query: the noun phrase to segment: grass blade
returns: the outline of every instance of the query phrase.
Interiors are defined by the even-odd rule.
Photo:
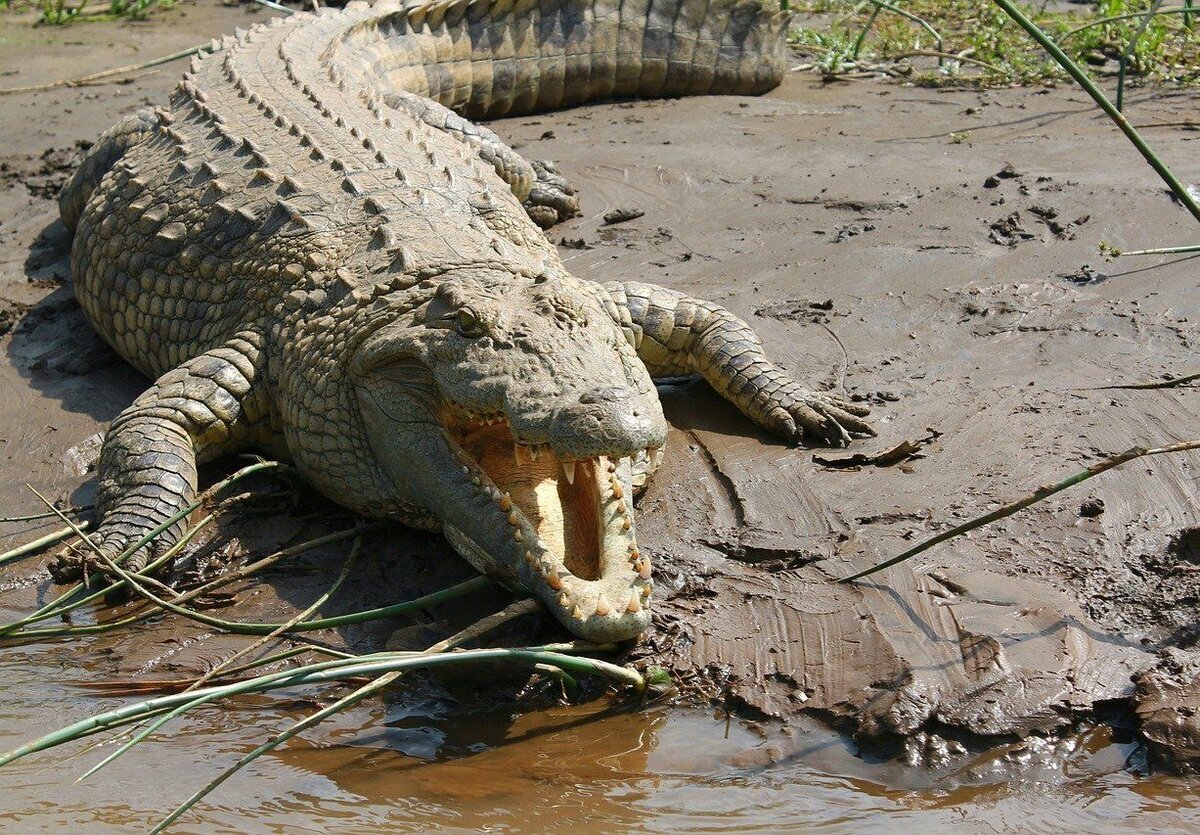
[[[1078,65],[1010,0],[993,0],[997,5],[1026,31],[1092,98],[1118,127],[1169,187],[1172,192],[1196,219],[1200,222],[1200,207],[1188,191],[1143,139],[1139,133]]]
[[[1123,453],[1109,457],[1055,484],[1039,488],[1028,496],[977,518],[943,532],[890,559],[838,581],[842,583],[852,582],[907,560],[941,543],[1011,515],[1065,489],[1090,479],[1110,469],[1138,458],[1191,450],[1200,449],[1200,439],[1154,448],[1133,448]]]
[[[174,711],[182,705],[190,705],[189,709],[214,701],[243,693],[262,692],[330,682],[364,676],[377,676],[390,672],[492,662],[553,665],[572,673],[601,676],[622,684],[633,686],[639,693],[645,690],[645,679],[635,670],[597,659],[567,655],[540,646],[517,649],[482,649],[435,655],[388,652],[322,662],[226,685],[212,686],[187,693],[166,695],[128,705],[76,722],[0,755],[0,767],[28,755],[69,742],[104,728],[118,727],[141,720],[157,711]]]
[[[13,549],[0,555],[0,566],[10,563],[39,552],[46,547],[69,537],[75,533],[75,528],[67,527],[55,531],[31,542]],[[90,524],[85,520],[80,522],[76,527],[84,531]],[[51,512],[50,516],[56,515]]]
[[[298,722],[245,755],[187,799],[149,831],[153,835],[162,832],[206,796],[251,762],[310,727],[315,725],[334,714],[350,708],[395,681],[401,674],[400,670],[385,674],[344,697]]]

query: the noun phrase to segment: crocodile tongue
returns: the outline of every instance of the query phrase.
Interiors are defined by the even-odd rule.
[[[641,555],[634,536],[632,512],[632,461],[629,457],[563,459],[550,446],[528,447],[515,441],[506,420],[492,418],[460,424],[447,436],[477,489],[491,499],[497,523],[508,527],[513,555],[487,553],[469,532],[473,525],[444,523],[447,538],[461,554],[482,570],[495,575],[498,566],[516,566],[517,579],[537,595],[568,629],[581,637],[606,641],[627,639],[643,631],[650,619],[646,604],[651,590],[649,558]]]

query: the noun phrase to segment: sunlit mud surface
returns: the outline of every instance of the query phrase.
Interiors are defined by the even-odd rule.
[[[561,707],[551,685],[520,695],[525,678],[491,669],[445,681],[422,678],[311,730],[234,778],[179,823],[178,832],[353,832],[387,830],[916,831],[960,823],[971,831],[1111,831],[1125,826],[1192,832],[1200,825],[1195,781],[1154,772],[1128,709],[1129,675],[1167,644],[1190,648],[1198,638],[1197,459],[1156,459],[1101,478],[922,558],[870,588],[833,590],[830,579],[1074,472],[1101,453],[1195,437],[1200,415],[1196,390],[1095,390],[1197,371],[1197,259],[1102,262],[1098,241],[1133,249],[1192,241],[1196,228],[1105,120],[1075,90],[933,91],[872,82],[826,85],[797,73],[769,97],[609,104],[492,125],[529,157],[554,159],[581,190],[584,216],[550,232],[569,268],[585,278],[649,280],[721,302],[749,320],[784,366],[816,385],[844,386],[871,404],[881,438],[846,451],[815,451],[826,460],[917,442],[918,455],[891,467],[834,468],[767,438],[696,384],[662,390],[671,432],[663,468],[638,506],[639,540],[653,557],[665,599],[639,653],[686,669],[696,648],[732,659],[736,681],[713,702],[634,707],[599,690],[586,706]],[[183,67],[171,63],[130,83],[4,97],[0,119],[0,516],[40,511],[26,481],[56,500],[90,503],[97,434],[146,385],[89,330],[70,294],[66,238],[52,202],[78,147],[137,106],[165,98]],[[244,753],[344,690],[248,698],[188,717],[82,784],[72,781],[104,755],[81,746],[33,756],[0,771],[0,830],[142,831]],[[0,650],[0,750],[129,700],[93,695],[75,682],[192,676],[245,644],[169,618],[126,633]],[[933,662],[912,666],[917,683],[962,686],[969,656],[945,636],[985,627],[1031,680],[1028,733],[969,740],[932,725],[885,748],[830,729],[824,717],[849,723],[897,672],[887,651]],[[266,17],[267,10],[202,1],[143,22],[33,29],[20,15],[0,15],[0,85],[27,85],[164,55]],[[395,603],[465,579],[471,572],[438,537],[397,529],[369,537],[362,560],[323,616]],[[300,508],[228,515],[193,551],[204,559],[263,552],[352,525],[347,515],[308,495]],[[279,621],[305,607],[333,581],[349,548],[343,543],[312,552],[241,588],[220,616]],[[426,646],[511,599],[491,591],[416,617],[317,636],[357,650]],[[0,573],[0,621],[23,616],[53,594],[38,559]],[[1135,90],[1128,105],[1144,123],[1177,123],[1196,114],[1195,93]],[[1200,181],[1195,131],[1156,128],[1150,137],[1185,182]],[[755,572],[788,593],[775,619],[771,599],[712,598],[713,580]],[[855,653],[848,599],[877,621],[913,627]],[[561,638],[550,622],[527,619],[497,641]],[[33,524],[0,528],[0,551],[51,529]],[[645,212],[631,221],[605,226],[603,214],[619,207]],[[208,485],[235,466],[224,462],[202,476]]]

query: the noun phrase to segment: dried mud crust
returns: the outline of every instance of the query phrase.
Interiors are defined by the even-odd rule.
[[[1094,387],[1185,373],[1197,363],[1195,261],[1154,268],[1097,262],[1097,239],[1123,246],[1186,238],[1192,227],[1147,173],[1108,164],[1127,149],[1070,91],[927,91],[880,85],[825,87],[793,74],[779,91],[762,98],[620,103],[492,124],[528,154],[551,159],[578,190],[583,215],[556,229],[569,269],[597,281],[635,277],[713,298],[750,320],[789,369],[871,403],[881,420],[882,436],[851,451],[871,453],[939,432],[918,458],[887,467],[829,468],[760,434],[700,385],[664,388],[663,396],[673,426],[665,464],[638,505],[639,540],[655,562],[657,615],[632,658],[669,667],[685,692],[757,715],[783,718],[811,711],[853,734],[864,745],[908,749],[910,762],[929,762],[1023,735],[1066,735],[1098,705],[1122,704],[1166,763],[1178,763],[1193,739],[1191,655],[1200,582],[1187,532],[1199,526],[1195,462],[1181,458],[1134,465],[851,588],[832,582],[917,540],[1075,470],[1095,454],[1194,436],[1200,411],[1194,391],[1096,391]],[[30,480],[86,502],[90,486],[65,460],[67,450],[95,433],[144,386],[79,329],[78,312],[53,276],[67,276],[50,193],[62,172],[44,148],[70,149],[147,100],[162,101],[176,78],[166,70],[106,96],[79,89],[23,98],[0,131],[22,173],[0,183],[0,322],[6,322],[0,415],[8,440],[0,495],[13,510],[36,510],[17,487]],[[448,547],[426,534],[405,532],[398,541],[407,569],[345,590],[345,608],[382,605],[453,580]],[[98,646],[124,670],[149,675],[169,663],[184,671],[229,644],[167,623]],[[272,575],[261,613],[278,621],[322,591],[337,570],[326,562],[311,571]],[[427,645],[452,627],[440,618],[346,636],[355,649]],[[1136,104],[1147,122],[1194,112],[1195,96],[1166,94]],[[1182,174],[1196,181],[1194,148],[1182,141],[1162,147]],[[285,541],[303,533],[302,524],[281,516],[259,532]],[[608,227],[604,215],[633,205],[641,214]],[[1154,654],[1164,642],[1181,645],[1172,667]],[[971,144],[948,141],[967,124]],[[27,130],[34,113],[43,117],[40,135]]]

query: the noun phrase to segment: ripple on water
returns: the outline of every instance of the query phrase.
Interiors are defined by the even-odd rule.
[[[431,700],[417,703],[398,696],[391,704],[362,707],[292,741],[235,777],[186,819],[180,832],[347,833],[379,828],[391,831],[635,831],[685,833],[760,831],[860,831],[879,826],[894,833],[964,825],[971,830],[1108,832],[1134,815],[1142,827],[1193,832],[1200,820],[1194,783],[1182,778],[1136,776],[1123,768],[1133,746],[1115,743],[1097,731],[1053,767],[1008,769],[994,756],[987,767],[954,767],[935,773],[860,759],[846,739],[818,727],[797,730],[790,739],[751,723],[727,722],[703,711],[663,708],[597,717],[597,707],[560,709],[514,718],[500,707],[464,716]],[[76,749],[38,754],[0,772],[0,828],[12,831],[75,827],[83,831],[140,830],[286,722],[312,710],[311,703],[261,697],[186,718],[86,782],[72,787],[71,780],[104,754]],[[90,698],[61,684],[72,676],[69,652],[14,655],[0,662],[0,744],[11,745],[123,701]]]

